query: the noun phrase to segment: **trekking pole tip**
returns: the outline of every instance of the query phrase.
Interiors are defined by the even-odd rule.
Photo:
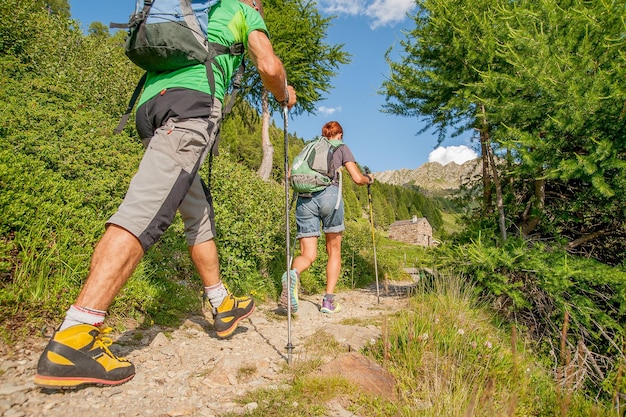
[[[288,353],[287,362],[290,366],[292,363],[292,354],[294,347],[295,346],[290,343],[289,341],[285,348],[287,351]]]

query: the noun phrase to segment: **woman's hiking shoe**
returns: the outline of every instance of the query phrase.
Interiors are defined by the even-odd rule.
[[[215,308],[211,306],[214,322],[214,328],[219,338],[226,338],[232,335],[241,320],[248,317],[253,313],[255,306],[254,301],[250,296],[236,297],[229,293],[224,299],[219,307]]]
[[[320,310],[320,312],[328,314],[331,314],[339,312],[341,310],[341,306],[333,300],[328,299],[324,297],[322,302],[322,306]]]
[[[279,304],[281,308],[288,309],[288,297],[292,298],[291,299],[291,312],[296,313],[298,309],[298,301],[299,275],[295,269],[290,271],[291,280],[290,284],[286,271],[283,275],[281,279],[282,283],[282,290],[280,299]]]
[[[41,387],[57,389],[68,388],[76,388],[83,385],[116,385],[121,384],[133,378],[135,371],[134,365],[124,358],[117,357],[107,348],[112,344],[112,340],[107,334],[111,332],[111,328],[102,326],[98,327],[86,324],[78,324],[55,333],[40,357],[34,379],[35,384]]]

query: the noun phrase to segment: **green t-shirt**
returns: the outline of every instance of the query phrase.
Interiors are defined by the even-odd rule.
[[[248,35],[256,29],[268,33],[266,25],[258,11],[238,0],[222,0],[212,8],[209,14],[208,35],[209,42],[216,42],[226,46],[239,42],[243,43],[247,51],[248,43]],[[206,73],[206,68],[204,64],[197,64],[174,71],[160,73],[148,72],[144,89],[138,103],[139,106],[165,89],[176,88],[187,88],[211,94]],[[224,72],[224,76],[214,65],[215,85],[215,97],[223,101],[226,90],[234,73],[239,66],[243,56],[218,55],[216,60]]]

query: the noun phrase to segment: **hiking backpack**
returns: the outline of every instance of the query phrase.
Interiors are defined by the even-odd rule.
[[[215,93],[215,80],[211,63],[219,67],[214,58],[222,54],[240,55],[244,54],[244,44],[236,43],[228,47],[215,42],[208,42],[207,34],[209,11],[221,0],[136,0],[135,10],[126,24],[111,23],[110,28],[127,28],[128,32],[125,45],[125,53],[131,61],[144,70],[156,72],[170,71],[200,63],[205,64],[211,92]],[[114,131],[120,133],[127,121],[146,80],[146,74],[144,74],[135,89],[127,109],[118,126]],[[233,89],[228,106],[223,110],[223,116],[230,112],[233,102],[241,83],[241,77],[244,70],[243,62],[233,80]]]
[[[292,189],[297,193],[302,194],[308,194],[323,190],[331,184],[334,178],[335,174],[332,170],[333,155],[337,148],[343,145],[343,141],[335,140],[330,141],[324,137],[320,137],[308,143],[294,159],[291,169],[290,176],[290,181]]]

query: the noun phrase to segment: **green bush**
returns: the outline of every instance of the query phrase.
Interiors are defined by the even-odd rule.
[[[589,359],[578,364],[581,368],[586,386],[597,392],[604,390],[607,396],[613,395],[613,388],[604,387],[605,375],[614,373],[623,359],[621,351],[626,323],[624,313],[626,306],[626,272],[623,267],[612,267],[594,260],[573,256],[558,248],[511,238],[498,247],[495,240],[480,235],[471,242],[442,247],[438,249],[436,264],[439,271],[450,271],[467,277],[476,285],[476,290],[481,297],[492,301],[494,306],[509,319],[514,319],[524,326],[529,333],[543,348],[544,353],[552,352],[560,365],[564,365],[564,359],[582,351],[587,352]],[[563,349],[559,348],[562,335],[566,335]],[[597,356],[606,358],[598,361],[590,359]]]
[[[280,275],[275,274],[278,263],[284,266],[284,242],[285,230],[284,189],[279,184],[264,181],[243,165],[231,162],[227,155],[214,158],[211,176],[211,184],[215,207],[217,238],[223,279],[230,285],[233,291],[257,294],[263,296],[275,294],[276,282],[280,282]]]

